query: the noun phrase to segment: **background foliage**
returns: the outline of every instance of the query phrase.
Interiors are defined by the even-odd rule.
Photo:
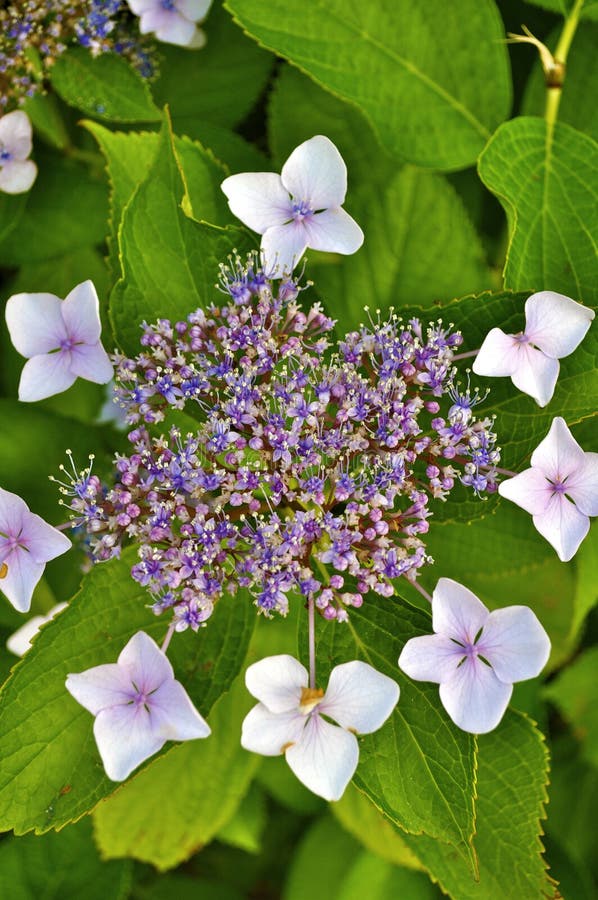
[[[366,232],[365,246],[352,258],[310,253],[306,272],[341,333],[362,322],[365,307],[453,320],[463,331],[466,349],[477,347],[491,326],[520,330],[526,296],[543,288],[558,290],[591,306],[597,303],[596,255],[597,209],[596,2],[471,0],[415,4],[402,0],[227,0],[215,3],[205,24],[208,46],[197,52],[159,44],[160,75],[148,83],[116,54],[92,58],[84,48],[71,48],[55,65],[47,93],[29,101],[39,176],[29,195],[0,198],[1,300],[18,291],[51,291],[63,297],[78,282],[92,277],[101,298],[105,345],[135,353],[142,319],[177,318],[213,299],[218,261],[257,244],[232,216],[218,185],[228,173],[279,169],[293,147],[318,132],[337,143],[350,172],[346,207]],[[173,642],[174,669],[213,729],[211,740],[169,747],[118,789],[103,774],[91,733],[91,719],[63,689],[65,673],[114,659],[129,635],[140,627],[158,637],[165,627],[147,611],[126,556],[82,575],[78,548],[49,565],[35,595],[32,614],[73,598],[61,619],[46,626],[21,664],[0,646],[0,830],[0,895],[21,898],[237,898],[431,900],[445,893],[456,900],[535,900],[542,897],[590,900],[597,895],[598,866],[592,843],[598,790],[597,649],[598,539],[595,527],[572,563],[562,565],[523,511],[498,499],[476,502],[463,498],[438,510],[427,543],[436,563],[421,578],[428,591],[443,574],[464,582],[491,607],[517,602],[532,606],[551,636],[553,651],[545,677],[517,686],[511,708],[498,730],[477,739],[456,729],[442,710],[435,686],[410,682],[395,665],[406,639],[430,630],[429,613],[406,584],[392,601],[370,598],[346,626],[322,623],[317,634],[322,678],[336,662],[362,657],[401,683],[402,699],[385,728],[363,741],[356,779],[340,802],[328,805],[302,788],[280,759],[262,759],[240,750],[240,724],[251,703],[241,675],[247,663],[271,652],[305,653],[305,620],[298,602],[286,621],[258,622],[248,597],[229,598],[199,635],[186,634]],[[0,328],[0,482],[55,524],[62,518],[48,474],[55,473],[68,446],[80,462],[92,451],[103,475],[124,437],[99,419],[105,389],[86,383],[30,408],[15,401],[21,363]],[[563,361],[555,398],[544,411],[505,380],[494,381],[486,408],[496,415],[507,468],[523,466],[555,415],[563,415],[584,448],[596,450],[596,325],[577,352]],[[544,116],[546,91],[539,61],[531,46],[506,47],[505,36],[524,23],[553,49],[580,9],[557,119]],[[0,604],[0,631],[5,639],[22,621],[7,603]]]

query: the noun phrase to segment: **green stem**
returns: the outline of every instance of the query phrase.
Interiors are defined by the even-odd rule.
[[[554,58],[559,67],[560,75],[553,84],[548,83],[545,113],[545,118],[550,130],[554,128],[558,115],[567,58],[573,40],[579,23],[580,14],[584,4],[584,0],[576,0],[572,9],[566,20],[554,54]]]

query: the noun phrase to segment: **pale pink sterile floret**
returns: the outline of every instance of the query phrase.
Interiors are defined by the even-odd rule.
[[[399,666],[411,679],[438,683],[441,702],[454,723],[463,730],[474,733],[488,733],[499,724],[510,700],[514,683],[536,677],[547,662],[550,652],[549,638],[532,610],[524,606],[512,606],[490,612],[480,600],[464,586],[448,578],[440,578],[432,596],[432,626],[434,634],[415,637],[407,641],[399,658]]]
[[[204,33],[196,24],[204,19],[211,5],[212,0],[127,0],[128,5],[132,12],[140,17],[139,29],[142,34],[154,33],[157,39],[163,42],[190,48],[198,48],[204,46],[206,39]]]
[[[78,377],[100,384],[108,383],[114,375],[113,366],[100,340],[101,328],[98,297],[93,283],[88,280],[76,286],[64,300],[48,293],[22,293],[11,296],[7,302],[5,316],[11,340],[17,351],[28,360],[22,371],[19,387],[19,400],[26,402],[34,402],[62,392],[69,388]]]
[[[175,678],[171,663],[152,638],[143,632],[136,632],[120,653],[117,663],[96,666],[82,672],[67,675],[66,687],[76,701],[95,716],[94,736],[107,776],[114,781],[122,781],[144,761],[159,751],[168,740],[181,741],[207,737],[211,732],[207,723],[195,708],[184,688]]]
[[[32,125],[26,113],[20,110],[16,110],[5,115],[0,118],[0,191],[10,194],[17,194],[29,191],[37,177],[37,167],[34,162],[28,159],[32,149]]]
[[[541,407],[546,406],[553,395],[560,368],[558,360],[571,354],[579,345],[585,336],[595,315],[593,311],[568,297],[552,291],[543,291],[530,295],[525,304],[525,330],[518,334],[507,334],[499,328],[492,329],[486,337],[472,366],[474,373],[486,376],[510,376],[514,384],[519,390],[532,396]]]
[[[531,457],[531,468],[499,484],[499,494],[512,501],[532,515],[534,525],[541,535],[552,545],[563,562],[571,560],[589,531],[590,523],[589,517],[598,515],[598,453],[584,451],[575,440],[562,417],[555,417],[547,435],[534,451]]]
[[[273,173],[243,173],[228,177],[220,186],[227,197],[231,211],[248,227],[262,235],[261,250],[264,267],[269,278],[277,278],[290,274],[307,248],[343,254],[353,254],[362,245],[364,237],[361,228],[342,207],[347,192],[347,169],[339,151],[328,137],[317,135],[296,147],[285,163],[280,175]]]
[[[285,755],[288,764],[298,779],[314,793],[328,800],[339,800],[358,766],[359,748],[355,734],[367,734],[379,729],[391,713],[399,699],[399,685],[364,662],[353,661],[336,666],[331,673],[326,691],[308,687],[309,676],[304,666],[290,655],[279,655],[263,659],[247,668],[246,685],[251,694],[260,701],[248,714],[243,722],[241,743],[245,749],[267,756]],[[339,724],[331,724],[323,716],[332,719]]]
[[[33,592],[43,573],[47,562],[66,552],[71,546],[70,540],[58,530],[47,523],[38,515],[31,512],[24,500],[15,494],[0,488],[0,590],[17,610],[24,613],[29,611]]]

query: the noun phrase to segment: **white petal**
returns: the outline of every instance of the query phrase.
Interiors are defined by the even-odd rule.
[[[553,494],[553,489],[551,484],[539,469],[530,468],[515,476],[500,483],[497,490],[501,496],[515,503],[532,515],[540,514],[547,509]]]
[[[117,706],[103,710],[97,715],[94,725],[94,735],[106,773],[112,781],[123,781],[138,766],[161,749],[165,742],[164,738],[152,728],[151,717],[143,706],[133,704],[125,706]]]
[[[362,246],[364,239],[364,234],[357,222],[344,210],[340,208],[331,208],[306,218],[303,223],[308,237],[308,246],[315,250],[348,254],[354,253]]]
[[[107,384],[114,376],[114,369],[109,357],[99,340],[98,342],[92,345],[77,346],[71,350],[70,370],[74,375],[99,384]]]
[[[595,315],[594,311],[564,295],[550,291],[542,291],[529,297],[525,304],[526,318],[526,327],[525,332],[529,339],[547,355],[555,359],[566,357],[574,351],[584,338]]]
[[[262,703],[258,703],[247,715],[243,722],[242,729],[241,744],[244,749],[267,756],[276,756],[282,754],[290,744],[296,743],[300,739],[307,721],[304,716],[294,710],[278,713],[271,713]]]
[[[562,562],[567,562],[572,559],[589,530],[590,524],[589,518],[578,510],[576,506],[563,494],[554,494],[547,509],[544,513],[533,516],[533,523],[538,531],[554,548]]]
[[[261,250],[264,269],[269,278],[280,278],[291,273],[305,251],[307,247],[307,234],[303,224],[299,222],[291,222],[287,224],[270,228],[262,235]]]
[[[60,531],[47,523],[37,514],[29,512],[23,516],[22,529],[22,540],[34,561],[38,563],[45,563],[68,551],[71,546],[71,541]]]
[[[283,184],[295,200],[307,204],[313,211],[325,209],[329,207],[340,207],[344,201],[347,188],[347,171],[346,166],[336,146],[326,136],[316,135],[295,148],[283,166],[281,176]]]
[[[41,627],[52,619],[69,605],[63,602],[55,605],[46,615],[40,615],[34,616],[18,629],[7,639],[6,644],[8,650],[18,656],[22,656],[30,649],[32,640],[39,631]]]
[[[538,468],[549,478],[553,481],[560,481],[575,475],[585,464],[585,453],[573,437],[562,417],[555,417],[552,422],[551,427],[547,435],[534,451],[531,457],[531,465]]]
[[[77,342],[94,345],[99,339],[101,332],[101,325],[99,311],[99,301],[95,287],[90,279],[73,288],[62,303],[61,312],[70,338]]]
[[[291,769],[299,780],[314,793],[329,801],[339,800],[357,768],[359,753],[358,743],[354,735],[340,727],[330,724],[317,715],[312,715],[306,725],[300,741],[289,748],[286,752],[286,759]]]
[[[508,705],[512,692],[512,684],[506,684],[498,679],[491,668],[479,660],[468,659],[457,669],[452,679],[441,684],[439,691],[441,701],[454,723],[463,730],[474,733],[487,733],[498,725]]]
[[[185,47],[190,46],[196,37],[197,30],[194,23],[189,21],[183,16],[174,16],[171,12],[169,20],[155,28],[149,29],[154,31],[158,40],[163,42]]]
[[[598,516],[598,453],[585,452],[583,465],[576,469],[575,473],[567,480],[566,486],[568,494],[582,513],[589,516]]]
[[[34,402],[60,393],[68,389],[76,379],[76,375],[70,370],[71,354],[67,351],[61,351],[53,353],[35,356],[27,361],[21,373],[18,396],[22,402]]]
[[[274,173],[244,173],[230,176],[222,182],[221,187],[228,200],[229,206],[234,215],[252,230],[262,235],[269,227],[285,224],[292,216],[292,206],[288,193],[283,186],[280,176]]]
[[[293,710],[298,711],[301,698],[302,689],[308,686],[308,673],[304,666],[292,656],[286,654],[282,654],[265,658],[249,666],[245,675],[245,681],[248,691],[272,712],[277,713]]]
[[[502,681],[508,684],[536,677],[543,669],[549,657],[551,647],[549,638],[533,611],[525,606],[511,606],[491,612],[484,627],[483,633],[477,646],[479,653],[489,661],[497,677]]]
[[[511,376],[513,383],[518,389],[532,397],[542,407],[546,406],[552,397],[558,377],[560,366],[558,360],[552,359],[537,349],[528,344],[524,344],[519,348],[517,364]]]
[[[16,160],[7,163],[0,167],[0,191],[10,194],[18,194],[26,192],[30,190],[37,176],[37,166],[33,161],[29,160],[20,161]]]
[[[487,335],[472,365],[472,369],[475,374],[493,377],[499,377],[510,376],[517,366],[518,354],[520,345],[512,335],[507,335],[499,328],[494,328]]]
[[[206,15],[211,5],[212,0],[176,0],[176,6],[180,13],[191,21],[196,22],[202,20]]]
[[[45,565],[34,561],[31,554],[20,548],[16,548],[4,560],[8,570],[6,575],[0,581],[0,592],[4,593],[16,610],[20,612],[29,612],[32,594],[44,571]]]
[[[140,691],[148,693],[157,689],[164,681],[174,681],[174,674],[171,663],[152,638],[144,632],[140,631],[133,635],[119,655],[118,660],[118,665],[124,668],[130,678],[137,686]]]
[[[464,643],[473,643],[478,632],[483,627],[488,615],[488,610],[484,605],[471,591],[461,584],[449,578],[440,578],[433,592],[432,607],[433,631],[449,638],[453,638]]]
[[[20,110],[17,110],[0,117],[0,142],[11,155],[18,160],[25,160],[30,154],[32,147],[32,125],[26,113]]]
[[[22,293],[11,296],[7,301],[5,315],[11,340],[18,353],[27,358],[47,353],[60,347],[60,343],[68,337],[61,311],[62,303],[58,297],[47,293]]]
[[[151,696],[148,701],[155,728],[165,739],[178,741],[208,737],[211,733],[211,729],[192,703],[186,691],[178,681],[174,680],[164,682]]]
[[[127,672],[122,667],[115,663],[111,663],[93,667],[80,673],[68,673],[66,681],[66,688],[78,703],[94,715],[98,714],[101,710],[115,706],[128,704],[131,699],[134,690]]]
[[[138,16],[147,11],[156,7],[161,0],[126,0],[127,3],[131,11]]]
[[[196,27],[194,32],[191,38],[185,46],[189,49],[198,49],[204,47],[207,41],[206,33],[200,28]]]
[[[332,671],[324,698],[318,705],[318,711],[333,719],[344,728],[359,733],[370,733],[379,729],[390,715],[399,700],[399,686],[394,680],[379,672],[371,666],[361,661],[352,661],[336,666]]]
[[[16,494],[0,488],[0,531],[6,533],[10,532],[14,534],[18,533],[21,529],[24,521],[30,513],[29,508],[23,499]]]
[[[398,661],[400,668],[411,678],[418,681],[427,681],[439,683],[452,677],[457,666],[464,654],[463,648],[449,638],[439,634],[434,634],[415,637],[408,640],[403,649]]]

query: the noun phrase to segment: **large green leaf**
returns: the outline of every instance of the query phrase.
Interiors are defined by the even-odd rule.
[[[130,549],[121,558],[95,567],[85,579],[81,590],[58,619],[43,628],[30,651],[18,665],[0,694],[0,752],[3,762],[0,778],[0,831],[13,828],[18,835],[33,829],[40,833],[78,819],[117,787],[105,776],[92,734],[92,716],[75,702],[63,686],[67,674],[115,660],[130,636],[141,628],[159,641],[164,635],[167,624],[149,611],[147,593],[130,578],[130,567],[137,555]],[[214,702],[230,687],[244,660],[255,617],[253,606],[243,594],[219,604],[207,627],[196,635],[190,632],[175,636],[169,653],[178,677],[203,715],[208,713]]]
[[[264,89],[274,61],[271,55],[260,49],[237,28],[218,2],[213,7],[203,27],[207,36],[207,45],[198,52],[161,43],[160,48],[161,61],[159,78],[153,86],[154,95],[160,104],[169,103],[177,133],[189,133],[205,122],[232,128],[246,116]]]
[[[268,112],[268,130],[270,150],[279,170],[294,148],[304,141],[317,134],[325,134],[336,144],[347,165],[349,178],[349,199],[355,187],[362,182],[386,184],[397,171],[398,163],[381,146],[373,129],[365,115],[354,105],[323,89],[320,85],[292,66],[285,64],[281,67],[269,97]]]
[[[115,54],[107,53],[94,57],[87,49],[75,47],[70,49],[57,59],[51,70],[52,85],[58,94],[69,104],[94,117],[117,122],[160,121],[160,111],[153,102],[147,82],[139,75],[125,59]]]
[[[440,900],[441,893],[424,874],[393,865],[372,853],[362,852],[354,860],[336,895],[336,900],[361,900],[365,895],[370,900],[389,900],[393,898],[404,897],[410,900]]]
[[[10,195],[0,191],[0,242],[4,240],[17,225],[25,210],[28,196],[28,192],[16,195]]]
[[[133,354],[138,350],[139,326],[143,320],[154,321],[158,316],[178,319],[210,301],[218,274],[218,266],[236,246],[241,251],[249,246],[245,231],[232,226],[223,228],[192,220],[182,211],[181,204],[186,196],[189,207],[189,196],[174,149],[172,136],[167,121],[162,130],[156,158],[146,177],[125,206],[119,231],[119,247],[122,275],[111,296],[110,309],[115,334],[125,350]]]
[[[226,696],[218,700],[210,717],[212,735],[206,740],[187,742],[177,747],[138,775],[96,810],[94,817],[96,839],[104,858],[131,857],[151,863],[161,871],[174,867],[188,858],[200,847],[208,843],[232,816],[248,788],[250,780],[259,762],[259,757],[242,749],[240,742],[241,724],[253,701],[246,690],[243,680],[239,677]]]
[[[103,243],[106,234],[107,202],[107,185],[103,179],[91,175],[86,167],[51,150],[39,147],[37,151],[39,174],[29,195],[26,207],[16,224],[0,244],[0,265],[14,266],[51,258],[81,248]]]
[[[0,896],[17,900],[74,900],[83,896],[88,900],[125,900],[129,895],[131,884],[131,863],[124,861],[105,862],[101,860],[93,840],[91,820],[85,819],[57,833],[50,833],[42,837],[31,835],[17,838],[13,836],[5,838],[0,844]]]
[[[552,682],[546,687],[544,693],[558,708],[561,714],[570,724],[576,736],[581,741],[583,757],[589,762],[598,767],[598,684],[596,676],[598,663],[598,645],[586,650]]]
[[[405,831],[425,834],[451,845],[456,853],[472,865],[471,839],[475,828],[474,804],[475,796],[475,748],[473,736],[455,727],[440,705],[437,686],[413,682],[400,672],[396,662],[407,639],[431,631],[430,616],[397,597],[390,600],[368,595],[361,609],[352,611],[349,623],[344,626],[319,620],[317,627],[318,682],[325,687],[329,671],[334,665],[352,659],[361,658],[401,685],[401,698],[389,721],[378,731],[362,739],[355,783],[388,818]],[[300,643],[305,637],[305,621],[300,621]]]
[[[595,52],[598,40],[598,26],[587,21],[577,30],[568,55],[566,73],[558,113],[559,121],[564,122],[591,136],[594,140],[598,140],[598,110],[592,90],[588,90],[588,85],[594,85],[598,76],[598,56]],[[544,116],[547,90],[542,66],[538,56],[526,87],[522,105],[522,114]],[[544,42],[554,52],[562,28],[556,28]]]
[[[543,119],[529,117],[519,117],[502,125],[489,141],[478,162],[479,174],[485,184],[501,201],[509,221],[509,245],[504,273],[505,287],[517,290],[554,289],[589,305],[598,302],[598,285],[596,281],[596,237],[598,230],[597,195],[598,165],[598,146],[591,138],[558,121],[552,130]]]
[[[479,875],[475,880],[461,858],[445,845],[424,835],[404,834],[404,839],[446,893],[454,900],[533,900],[556,898],[556,893],[543,860],[541,839],[548,778],[547,753],[542,736],[529,720],[519,713],[509,711],[496,731],[479,737],[476,833],[474,839],[474,848],[477,856]]]
[[[391,306],[397,309],[406,304],[430,305],[436,301],[447,301],[457,296],[491,287],[491,277],[485,262],[481,244],[457,193],[444,176],[430,173],[406,166],[385,186],[365,183],[350,195],[347,207],[361,225],[366,235],[364,246],[353,256],[342,258],[337,262],[314,265],[311,270],[318,292],[331,312],[348,330],[365,321],[364,307],[381,311],[384,318]]]
[[[273,0],[266,5],[258,0],[227,0],[226,6],[251,36],[304,71],[327,89],[358,106],[370,120],[383,144],[391,155],[423,166],[448,170],[462,168],[472,163],[497,125],[509,114],[511,92],[508,62],[501,20],[492,0],[463,0],[456,6],[433,0],[418,5],[405,0],[375,0],[366,4],[352,0],[313,0],[308,5],[298,0]]]

